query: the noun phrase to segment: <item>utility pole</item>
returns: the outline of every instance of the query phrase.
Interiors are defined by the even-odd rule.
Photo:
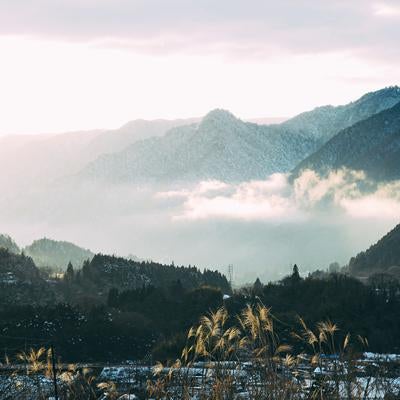
[[[228,275],[229,283],[232,290],[233,278],[233,266],[231,263],[228,267]]]
[[[54,347],[52,343],[51,346],[51,350],[52,366],[53,376],[54,394],[55,400],[59,400],[58,394],[57,383],[57,375],[55,359]]]

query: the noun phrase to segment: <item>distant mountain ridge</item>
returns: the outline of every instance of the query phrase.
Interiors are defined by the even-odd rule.
[[[352,258],[349,263],[349,269],[352,274],[370,274],[376,272],[386,272],[393,268],[397,267],[400,271],[400,224],[383,237],[375,244],[365,251],[360,253],[355,257]]]
[[[195,118],[188,118],[184,119],[175,119],[171,120],[165,119],[158,119],[150,120],[138,119],[130,121],[117,129],[111,130],[107,130],[98,134],[86,147],[86,150],[97,156],[101,154],[122,151],[123,149],[137,141],[149,138],[162,136],[169,130],[175,127],[187,125],[199,120]]]
[[[0,185],[9,190],[15,188],[25,188],[27,184],[31,186],[35,185],[52,184],[55,180],[78,173],[87,164],[103,154],[118,152],[136,141],[151,137],[163,136],[168,130],[176,126],[191,124],[196,119],[160,120],[133,120],[117,129],[70,132],[57,134],[18,135],[8,135],[0,137]]]
[[[255,179],[263,179],[270,174],[278,172],[289,172],[304,159],[319,149],[324,143],[341,130],[393,106],[400,101],[400,89],[395,86],[364,95],[358,100],[347,105],[335,107],[331,106],[321,107],[293,118],[280,124],[262,125],[241,121],[228,111],[216,109],[207,114],[199,123],[173,128],[163,137],[151,138],[136,142],[120,152],[109,154],[104,154],[84,168],[79,175],[80,179],[122,183],[120,182],[159,183],[192,182],[200,180],[215,179],[232,182],[237,182]]]
[[[400,87],[396,86],[392,86],[372,92],[366,94],[357,100],[346,105],[336,106],[322,106],[308,112],[302,113],[295,117],[283,123],[282,125],[311,135],[324,141],[328,140],[340,131],[374,115],[384,110],[391,108],[400,101]]]
[[[84,249],[72,243],[63,241],[57,241],[45,238],[36,240],[30,245],[24,248],[24,253],[28,256],[32,257],[38,267],[45,267],[58,268],[64,270],[66,269],[69,262],[71,262],[76,268],[80,268],[86,260],[90,260],[95,256],[90,250]]]
[[[227,111],[218,109],[210,112],[199,123],[172,129],[163,137],[144,140],[135,143],[120,153],[104,155],[83,170],[81,177],[92,179],[109,180],[113,182],[125,182],[134,181],[151,182],[194,181],[204,179],[217,179],[229,181],[238,181],[256,178],[262,179],[271,173],[288,169],[297,160],[301,160],[313,143],[312,139],[287,131],[284,136],[276,126],[262,126],[241,121]],[[292,145],[288,146],[289,141]]]
[[[344,167],[356,170],[362,170],[366,172],[368,176],[376,180],[383,180],[400,179],[400,102],[393,107],[383,111],[355,124],[339,133],[318,150],[300,163],[293,171],[295,176],[301,173],[302,170],[311,169],[321,174],[325,174],[331,170],[339,169]]]
[[[162,287],[179,281],[186,288],[190,289],[204,285],[217,286],[229,292],[229,284],[225,276],[219,272],[206,269],[202,271],[195,267],[188,267],[162,264],[152,261],[145,261],[133,256],[126,258],[113,255],[95,254],[70,242],[52,240],[47,238],[36,240],[29,246],[27,246],[21,251],[11,236],[0,234],[0,286],[12,287],[17,284],[40,284],[44,282],[38,267],[51,267],[66,270],[67,264],[71,261],[74,271],[81,271],[82,277],[91,280],[98,286],[102,288],[139,289],[146,286]]]
[[[18,245],[16,243],[9,235],[1,234],[0,235],[0,248],[6,249],[7,250],[11,252],[11,253],[18,254],[20,253],[20,249]]]
[[[205,270],[201,271],[197,268],[162,264],[151,261],[135,261],[120,257],[98,254],[83,254],[82,249],[70,243],[52,241],[48,239],[43,239],[35,242],[20,254],[16,254],[5,248],[0,246],[0,301],[4,304],[21,304],[42,303],[64,295],[63,287],[67,284],[83,285],[80,291],[83,296],[89,292],[96,296],[105,296],[110,289],[127,290],[138,290],[146,287],[163,288],[173,285],[179,290],[186,289],[190,290],[204,286],[210,286],[221,289],[226,293],[230,293],[230,286],[226,277],[218,271]],[[40,271],[33,257],[45,266],[50,266],[56,259],[58,267],[67,260],[75,261],[75,266],[64,275],[64,280],[59,278],[55,280],[45,272]],[[82,264],[78,263],[79,259],[89,255]],[[60,251],[64,249],[65,259]]]
[[[90,262],[95,255],[91,250],[85,249],[73,243],[66,241],[61,241],[45,238],[34,240],[30,245],[20,248],[12,237],[6,234],[0,234],[0,249],[6,250],[12,254],[18,255],[22,254],[32,259],[37,267],[47,267],[58,270],[65,271],[70,261],[75,269],[80,269],[85,262]],[[146,260],[141,259],[133,254],[129,254],[124,260],[140,263],[144,262]]]
[[[174,182],[210,179],[219,179],[234,182],[252,179],[262,179],[274,172],[289,172],[303,160],[316,151],[339,131],[393,106],[400,101],[400,88],[389,87],[365,95],[356,101],[342,106],[324,106],[301,114],[282,123],[260,124],[242,121],[226,111],[214,110],[201,119],[197,118],[170,120],[134,120],[115,130],[94,130],[61,134],[11,135],[0,137],[0,182],[6,193],[25,191],[28,184],[30,188],[46,185],[51,185],[56,181],[76,175],[85,180],[97,180],[111,182]],[[271,119],[259,119],[262,123]]]

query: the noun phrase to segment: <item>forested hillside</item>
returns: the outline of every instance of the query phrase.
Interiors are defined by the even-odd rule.
[[[31,244],[23,249],[26,255],[30,256],[35,262],[38,267],[49,267],[55,269],[65,270],[70,262],[75,266],[81,268],[85,260],[91,260],[94,255],[90,250],[84,249],[72,243],[63,241],[57,241],[45,238],[43,239],[36,240]]]
[[[310,169],[315,171],[320,174],[326,174],[330,171],[346,167],[348,169],[364,171],[368,177],[372,178],[378,181],[391,180],[400,178],[400,165],[399,161],[400,153],[400,102],[397,105],[358,123],[342,131],[335,136],[320,149],[300,163],[294,170],[295,175],[300,174],[302,170]]]
[[[354,274],[364,275],[368,275],[379,272],[388,272],[394,274],[400,279],[400,225],[397,225],[394,229],[389,232],[376,243],[350,260],[349,265],[350,272]]]
[[[289,172],[340,131],[393,106],[400,101],[400,88],[390,87],[375,92],[369,93],[354,102],[339,107],[325,106],[299,115],[281,124],[271,125],[260,125],[242,121],[229,112],[217,109],[208,113],[199,123],[175,128],[162,137],[152,138],[135,143],[127,147],[122,151],[103,155],[86,166],[79,175],[79,179],[119,183],[124,182],[157,183],[196,182],[202,180],[215,179],[227,182],[239,182],[254,179],[264,179],[270,174],[280,172]],[[359,144],[362,148],[364,144],[361,140]]]

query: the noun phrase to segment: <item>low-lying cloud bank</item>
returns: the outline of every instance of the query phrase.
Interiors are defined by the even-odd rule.
[[[286,176],[282,174],[274,174],[264,181],[253,181],[239,184],[238,186],[217,181],[200,182],[195,188],[188,190],[162,192],[155,195],[159,198],[179,198],[183,201],[181,213],[172,217],[175,219],[192,219],[190,220],[213,218],[228,218],[249,220],[282,218],[295,217],[297,212],[290,200],[285,194],[288,188]]]
[[[175,190],[152,186],[88,184],[31,185],[28,189],[15,192],[8,188],[0,192],[0,232],[10,233],[22,246],[44,236],[60,240],[68,240],[97,252],[122,255],[133,254],[145,259],[149,258],[163,262],[214,268],[227,272],[227,265],[234,264],[236,282],[253,282],[258,275],[262,280],[277,279],[290,272],[293,264],[297,263],[304,274],[318,268],[326,268],[333,260],[345,265],[352,256],[368,247],[400,222],[400,181],[380,184],[368,181],[362,172],[341,170],[322,177],[311,171],[306,171],[292,183],[285,174],[274,174],[261,181],[251,181],[235,185],[216,181],[201,182],[194,186],[179,187]]]
[[[215,181],[202,182],[190,189],[160,192],[155,195],[157,199],[175,199],[181,202],[181,208],[175,209],[174,220],[196,220],[218,218],[250,221],[254,220],[305,221],[315,212],[326,211],[341,212],[352,218],[369,218],[400,219],[400,181],[378,184],[368,180],[363,172],[343,169],[329,173],[326,177],[319,176],[316,172],[309,170],[305,171],[292,184],[289,180],[289,176],[285,174],[274,174],[262,181],[254,181],[246,182],[236,185]]]

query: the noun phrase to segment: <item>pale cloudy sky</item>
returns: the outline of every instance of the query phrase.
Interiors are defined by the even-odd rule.
[[[241,118],[290,116],[318,105],[346,103],[371,90],[400,83],[400,1],[345,0],[33,0],[0,0],[0,134],[15,133],[51,132],[81,129],[116,127],[131,119],[173,118],[199,116],[216,107],[227,108]]]

